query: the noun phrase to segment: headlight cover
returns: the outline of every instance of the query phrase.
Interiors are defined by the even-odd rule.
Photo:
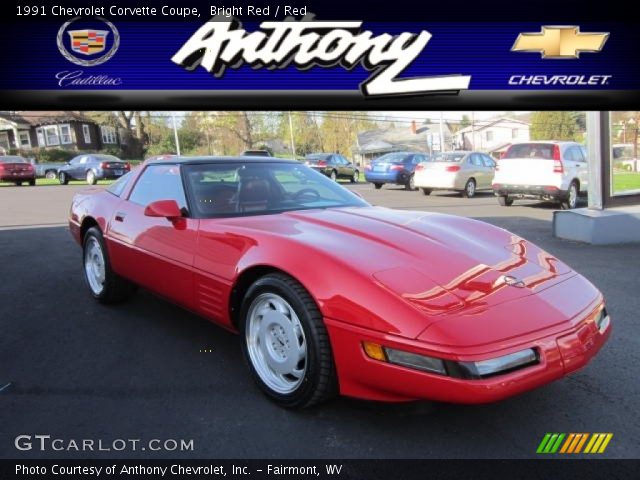
[[[384,349],[389,363],[438,374],[447,375],[446,369],[443,360],[435,358],[389,348],[385,347]]]

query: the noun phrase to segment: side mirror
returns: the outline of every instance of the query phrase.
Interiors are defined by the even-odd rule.
[[[155,217],[164,217],[171,221],[177,220],[183,216],[179,206],[175,200],[158,200],[147,205],[144,211],[144,216]]]

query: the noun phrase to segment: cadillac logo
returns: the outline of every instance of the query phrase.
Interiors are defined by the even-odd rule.
[[[510,286],[518,288],[525,288],[525,282],[513,276],[508,275],[504,275],[503,278],[504,283]]]
[[[57,39],[57,45],[62,55],[69,61],[77,65],[85,66],[89,67],[99,65],[109,60],[116,52],[119,46],[120,42],[119,32],[112,23],[101,17],[94,17],[99,21],[105,24],[110,30],[94,29],[90,28],[73,30],[67,30],[72,24],[82,17],[76,17],[62,25],[58,32]],[[68,34],[71,50],[70,52],[65,45],[65,32]],[[111,46],[107,51],[107,46],[110,32],[112,33]],[[106,51],[103,55],[96,56]]]

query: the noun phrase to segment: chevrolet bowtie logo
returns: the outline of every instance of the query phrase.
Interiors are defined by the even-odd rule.
[[[586,52],[593,53],[601,51],[610,33],[581,33],[579,26],[543,26],[540,33],[520,33],[513,46],[511,51],[524,52],[540,52],[543,59],[574,59],[579,58],[580,53]]]

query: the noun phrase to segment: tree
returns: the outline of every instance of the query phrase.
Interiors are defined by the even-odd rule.
[[[531,113],[530,139],[535,140],[575,140],[580,139],[582,132],[577,125],[575,115],[568,111],[541,111]]]
[[[461,119],[460,122],[460,129],[465,128],[471,125],[471,121],[468,115],[467,114],[463,114]]]

